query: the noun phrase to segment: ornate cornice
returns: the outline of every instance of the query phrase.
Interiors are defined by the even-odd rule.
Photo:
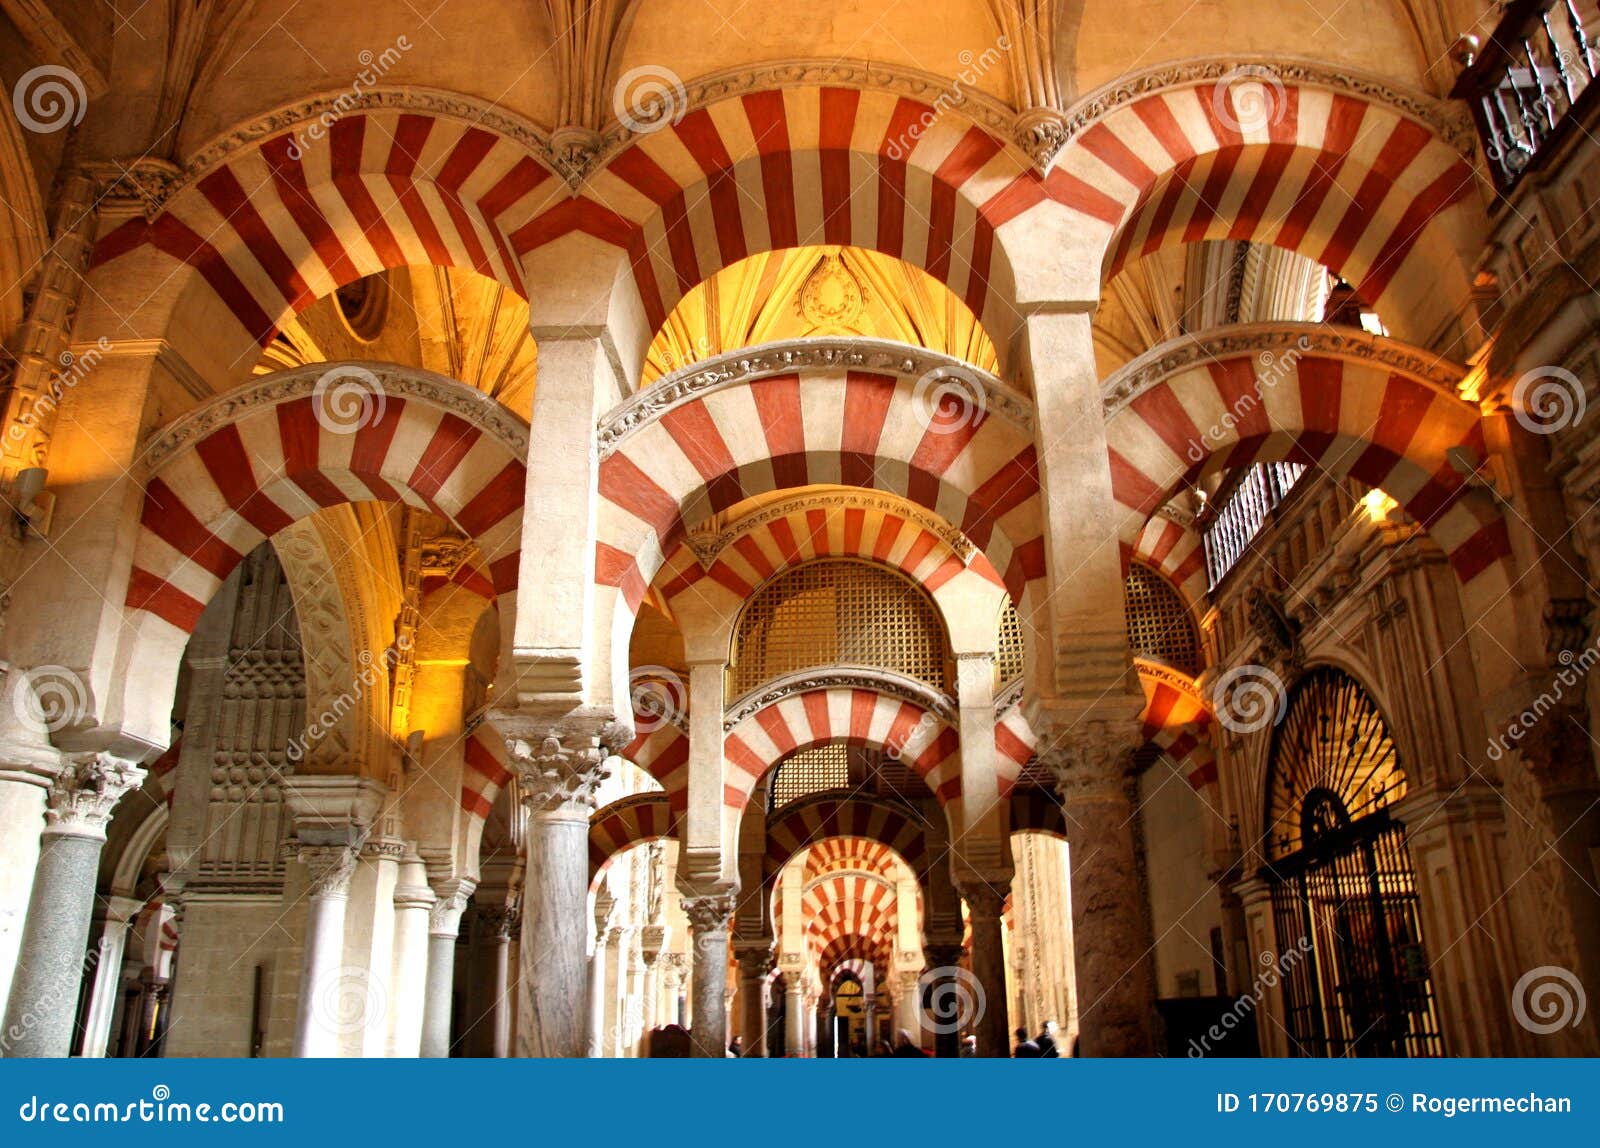
[[[978,548],[958,527],[913,503],[890,495],[852,489],[821,495],[801,495],[770,504],[739,518],[721,531],[692,530],[684,540],[704,568],[709,569],[725,551],[741,538],[765,525],[793,514],[822,508],[830,512],[847,509],[860,509],[890,512],[907,519],[937,537],[952,549],[963,564],[969,564]]]
[[[632,434],[680,405],[725,388],[747,384],[769,376],[818,369],[852,369],[874,371],[914,381],[931,375],[956,378],[981,390],[985,411],[1004,418],[1031,436],[1033,424],[1033,402],[993,375],[947,355],[886,340],[862,338],[811,338],[777,341],[724,353],[663,377],[608,413],[598,424],[597,442],[602,459],[609,456]]]
[[[1434,99],[1420,92],[1395,86],[1375,77],[1313,61],[1293,58],[1231,56],[1211,59],[1180,61],[1128,74],[1086,95],[1063,114],[1060,149],[1065,147],[1091,127],[1122,107],[1164,90],[1188,88],[1216,80],[1242,69],[1263,69],[1282,83],[1308,86],[1357,96],[1383,105],[1423,125],[1475,166],[1476,135],[1465,109]]]
[[[258,408],[274,406],[290,400],[311,395],[324,375],[335,368],[362,370],[376,379],[386,395],[417,399],[457,415],[496,440],[515,457],[524,460],[528,455],[528,426],[491,397],[464,384],[423,369],[379,362],[341,362],[308,364],[261,377],[190,412],[168,426],[152,433],[141,450],[140,461],[148,473],[153,473],[178,452]]]
[[[815,690],[835,688],[868,690],[919,705],[951,725],[957,722],[957,702],[933,687],[885,670],[862,667],[845,670],[825,670],[803,671],[776,679],[734,700],[725,714],[723,723],[725,732],[760,710],[785,698]]]
[[[1137,397],[1177,373],[1224,358],[1251,354],[1258,360],[1258,374],[1268,375],[1285,370],[1281,363],[1290,356],[1316,355],[1379,365],[1406,375],[1454,398],[1466,369],[1445,359],[1401,343],[1351,328],[1336,328],[1315,324],[1270,323],[1231,326],[1179,337],[1156,346],[1109,375],[1102,385],[1103,414],[1108,420]]]

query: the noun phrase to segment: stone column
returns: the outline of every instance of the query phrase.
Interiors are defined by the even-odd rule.
[[[462,915],[474,888],[474,882],[453,878],[439,882],[434,890],[436,899],[429,912],[427,971],[419,1056],[426,1058],[446,1058],[450,1055],[456,949]]]
[[[896,985],[897,991],[895,1028],[907,1031],[920,1046],[923,1027],[921,1004],[921,974],[915,971],[903,971],[896,974]]]
[[[514,1013],[510,955],[512,938],[520,930],[520,907],[515,904],[504,904],[482,910],[479,919],[482,942],[485,948],[481,968],[484,984],[480,997],[482,1005],[475,1018],[477,1023],[488,1027],[487,1052],[493,1058],[506,1058],[512,1055],[511,1035]]]
[[[725,1057],[728,1043],[726,998],[729,924],[735,908],[735,894],[729,891],[702,894],[686,893],[681,904],[689,921],[692,940],[692,1012],[694,1020],[691,1035],[692,1057]]]
[[[641,958],[644,968],[641,1011],[642,1017],[642,1029],[638,1047],[638,1055],[647,1056],[650,1032],[660,1023],[658,1018],[662,974],[660,960],[665,942],[665,927],[658,925],[648,925],[643,928],[641,936]]]
[[[929,983],[930,1006],[924,1013],[923,1029],[934,1034],[935,1056],[943,1058],[958,1058],[960,1054],[960,1032],[959,1003],[961,995],[960,980],[971,975],[959,967],[965,950],[959,942],[929,942],[924,948],[928,968],[924,975]],[[913,1030],[912,1037],[916,1038],[919,1034]]]
[[[805,1023],[806,1012],[798,969],[785,971],[785,1035],[786,1053],[788,1057],[799,1058],[806,1056]]]
[[[60,756],[48,743],[23,747],[12,745],[12,739],[0,732],[0,825],[7,829],[0,837],[0,1016],[4,1012],[14,971],[41,845],[41,831],[44,826],[49,789],[60,767]],[[10,692],[17,687],[8,684],[2,703],[15,703],[17,695]],[[0,675],[0,684],[9,683],[16,675]],[[6,704],[0,719],[13,708]]]
[[[1257,996],[1254,1014],[1260,1052],[1265,1057],[1286,1057],[1291,1055],[1282,977],[1262,978],[1254,971],[1267,966],[1274,966],[1279,957],[1270,886],[1261,878],[1252,878],[1235,885],[1234,892],[1240,901],[1249,952],[1247,968],[1253,981],[1247,980],[1240,991]]]
[[[971,969],[976,988],[965,1016],[957,1017],[977,1035],[977,1054],[982,1057],[1009,1057],[1008,1005],[1002,917],[1004,901],[1009,886],[1010,874],[992,876],[987,880],[971,877],[962,883],[961,893],[968,906],[971,934]],[[967,999],[960,999],[957,1007],[967,1006]]]
[[[7,1006],[0,1046],[7,1057],[62,1057],[69,1056],[93,910],[98,867],[107,825],[120,798],[143,783],[145,771],[133,763],[104,753],[72,758],[54,780],[47,796],[46,821],[17,959],[17,968]]]
[[[420,1054],[424,1004],[427,996],[429,917],[436,898],[426,883],[425,868],[419,856],[410,853],[401,861],[399,881],[394,892],[395,909],[392,984],[388,1054],[393,1057],[415,1057]]]
[[[103,918],[99,921],[101,931],[80,1055],[87,1058],[105,1057],[113,1019],[118,1002],[127,937],[133,917],[143,908],[144,902],[128,897],[112,896],[107,898]]]
[[[308,869],[309,879],[302,973],[293,1052],[296,1057],[334,1057],[340,1054],[339,1001],[342,990],[345,919],[352,879],[359,860],[359,845],[318,845],[301,847],[297,859]]]
[[[1064,732],[1059,744],[1041,755],[1055,774],[1071,846],[1071,887],[1082,1056],[1155,1056],[1155,982],[1152,964],[1153,944],[1131,767],[1135,732],[1116,723],[1089,719]]]
[[[611,931],[611,921],[615,908],[615,900],[603,886],[596,894],[594,918],[595,922],[594,942],[588,964],[588,1033],[587,1056],[591,1058],[605,1058],[606,1010],[607,947]]]
[[[527,865],[520,951],[519,1010],[517,1033],[520,1055],[540,1057],[581,1057],[585,1051],[588,990],[585,959],[585,915],[589,882],[588,819],[595,806],[595,790],[610,772],[609,761],[626,738],[626,730],[611,720],[567,718],[558,729],[512,710],[494,714],[495,725],[505,736],[529,815]]]
[[[774,956],[771,938],[757,943],[739,945],[735,951],[740,973],[739,997],[742,1007],[740,1029],[744,1057],[766,1057],[768,1053],[766,1045],[767,1016],[766,977],[773,967]]]

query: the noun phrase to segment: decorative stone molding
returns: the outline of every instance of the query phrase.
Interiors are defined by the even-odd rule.
[[[746,384],[773,375],[813,369],[839,368],[877,371],[913,381],[933,373],[957,377],[981,390],[986,412],[1006,419],[1031,435],[1033,426],[1033,405],[1030,399],[993,375],[947,355],[886,340],[862,338],[847,339],[807,337],[726,352],[666,375],[612,410],[598,423],[597,442],[601,458],[609,457],[628,437],[678,406],[724,388]]]
[[[549,812],[586,813],[596,807],[596,790],[611,773],[610,761],[628,740],[626,728],[615,722],[607,722],[592,730],[551,727],[537,743],[527,737],[512,735],[507,737],[507,746],[518,776],[523,803],[530,814]]]
[[[1543,617],[1545,633],[1545,649],[1553,664],[1567,665],[1588,645],[1589,621],[1594,606],[1585,598],[1554,598],[1545,605]]]
[[[804,495],[783,499],[743,516],[720,531],[692,530],[686,535],[686,542],[704,569],[708,569],[738,540],[763,526],[791,515],[813,509],[839,510],[854,509],[882,511],[897,514],[934,535],[950,547],[964,564],[969,564],[978,548],[959,528],[915,504],[895,497],[851,488],[824,496]]]
[[[432,890],[425,885],[403,884],[395,887],[393,894],[394,905],[397,910],[406,909],[431,908],[437,900]]]
[[[1004,685],[998,693],[995,700],[994,711],[998,719],[1023,702],[1026,683],[1024,677],[1019,677]]]
[[[577,191],[598,164],[604,139],[598,132],[581,126],[569,125],[557,129],[550,135],[547,160],[572,190]]]
[[[862,667],[837,671],[825,670],[803,671],[776,679],[734,700],[725,714],[723,723],[725,732],[760,710],[787,697],[816,690],[833,688],[870,690],[919,705],[950,724],[958,722],[957,703],[954,699],[932,687],[889,671]]]
[[[958,965],[965,955],[965,947],[959,942],[930,942],[924,945],[923,955],[926,969],[930,971],[943,970],[948,973]]]
[[[682,897],[681,906],[689,921],[691,932],[697,936],[707,933],[726,933],[736,908],[736,894],[732,892],[717,893]]]
[[[1279,369],[1276,356],[1283,353],[1309,354],[1375,364],[1403,373],[1454,398],[1466,370],[1458,365],[1391,340],[1356,330],[1306,324],[1275,323],[1238,325],[1183,336],[1154,347],[1109,375],[1101,387],[1104,416],[1109,420],[1141,394],[1183,370],[1244,352],[1256,357],[1263,372]]]
[[[46,800],[46,833],[61,836],[73,836],[104,840],[107,826],[120,799],[143,784],[147,770],[133,762],[104,753],[72,756],[51,783]]]
[[[96,184],[97,209],[104,215],[141,215],[152,220],[167,200],[184,181],[184,173],[176,164],[153,156],[139,156],[123,159],[86,163],[83,170]]]
[[[1012,130],[1011,137],[1018,147],[1031,159],[1036,170],[1045,173],[1069,137],[1067,122],[1062,113],[1050,108],[1036,108],[1018,116]]]
[[[1066,731],[1056,744],[1039,750],[1037,756],[1055,778],[1058,792],[1064,802],[1083,800],[1125,799],[1129,796],[1132,779],[1133,756],[1139,740],[1137,722],[1113,722],[1094,718]]]
[[[475,887],[471,881],[452,881],[444,883],[445,887],[435,892],[437,899],[430,908],[429,933],[430,937],[455,937],[459,935],[460,920]]]
[[[1213,59],[1181,61],[1127,74],[1085,96],[1064,113],[1062,147],[1119,108],[1162,91],[1191,87],[1216,80],[1244,68],[1264,69],[1283,83],[1315,87],[1357,96],[1386,106],[1428,128],[1474,165],[1476,137],[1470,118],[1463,106],[1445,103],[1420,92],[1398,87],[1378,78],[1313,61],[1286,57],[1257,57],[1233,56]]]
[[[309,878],[308,895],[312,900],[348,898],[353,877],[358,864],[360,851],[358,847],[338,845],[309,845],[299,847],[296,856],[300,863],[306,866]]]
[[[146,474],[155,472],[174,455],[255,409],[312,395],[321,377],[334,368],[360,368],[374,376],[386,395],[420,400],[454,414],[493,438],[517,458],[528,457],[528,425],[487,394],[430,371],[388,363],[366,362],[312,363],[263,376],[188,413],[168,427],[155,431],[145,442],[139,456]]]

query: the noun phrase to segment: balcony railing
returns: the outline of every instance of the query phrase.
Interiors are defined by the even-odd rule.
[[[1506,193],[1560,137],[1574,107],[1590,93],[1600,51],[1593,38],[1598,18],[1593,1],[1579,5],[1572,0],[1517,0],[1509,5],[1494,32],[1461,76],[1451,96],[1469,101],[1496,183]]]
[[[1200,525],[1208,572],[1208,589],[1215,589],[1242,556],[1274,508],[1279,505],[1307,469],[1302,463],[1270,462],[1247,468],[1236,481],[1223,487],[1201,519]]]

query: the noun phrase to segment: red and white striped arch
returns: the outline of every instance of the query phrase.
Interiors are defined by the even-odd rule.
[[[896,854],[915,870],[926,853],[925,830],[921,823],[904,807],[863,795],[848,798],[818,797],[803,799],[778,810],[768,822],[766,837],[770,872],[776,872],[802,849],[818,847],[832,838],[854,838],[874,842]]]
[[[815,843],[808,849],[805,860],[805,881],[809,882],[835,871],[846,870],[860,870],[891,880],[905,873],[906,865],[890,848],[875,840],[865,838],[843,837],[831,837]]]
[[[1226,238],[1269,243],[1301,253],[1341,275],[1405,337],[1424,343],[1446,326],[1471,289],[1470,253],[1479,249],[1485,215],[1470,163],[1428,126],[1391,106],[1345,91],[1265,81],[1273,110],[1260,115],[1235,103],[1246,85],[1209,82],[1169,87],[1120,106],[1074,138],[1057,158],[1057,167],[1103,192],[1116,205],[1115,230],[1105,257],[1104,279],[1167,244]]]
[[[553,199],[565,201],[565,186],[521,145],[468,119],[385,110],[342,116],[320,140],[290,130],[234,155],[179,191],[153,220],[132,219],[101,237],[92,260],[96,266],[147,244],[171,256],[210,286],[254,342],[264,346],[287,320],[317,299],[362,276],[405,265],[449,266],[479,272],[526,296],[519,256],[510,238]]]
[[[1043,521],[1034,444],[1028,431],[998,415],[920,417],[914,379],[846,369],[820,368],[737,381],[649,415],[600,462],[596,581],[612,595],[601,607],[618,611],[610,620],[612,641],[625,643],[628,625],[656,574],[687,528],[754,495],[817,484],[864,487],[898,494],[955,524],[987,557],[1015,599],[1020,599],[1044,573]]]
[[[481,822],[488,817],[500,793],[513,776],[506,760],[505,742],[488,723],[483,723],[465,740],[463,748],[463,780],[460,803],[465,814]]]
[[[525,445],[501,436],[512,416],[496,406],[491,420],[481,393],[446,378],[410,368],[406,374],[424,385],[406,388],[395,375],[381,402],[370,402],[362,421],[350,429],[318,416],[314,387],[330,366],[319,364],[263,377],[245,397],[235,392],[192,413],[172,432],[180,436],[191,426],[205,430],[161,462],[147,480],[126,604],[187,635],[231,569],[260,542],[316,510],[353,501],[401,501],[444,517],[477,543],[497,597],[514,590],[520,544]],[[233,418],[212,418],[235,409]],[[390,369],[373,363],[380,375]]]
[[[634,710],[634,737],[619,755],[649,773],[662,787],[666,799],[675,814],[680,814],[687,808],[688,792],[688,767],[690,743],[687,734],[676,725],[657,715]]]
[[[818,558],[853,557],[884,564],[908,576],[938,601],[939,591],[967,569],[1002,589],[1004,582],[983,553],[974,553],[969,566],[943,538],[910,515],[881,507],[822,505],[799,507],[738,534],[706,568],[685,543],[674,548],[652,584],[669,604],[687,591],[739,608],[765,582],[784,569]]]
[[[886,92],[798,87],[734,96],[692,111],[675,124],[639,138],[588,179],[583,196],[557,203],[511,237],[519,252],[582,231],[627,250],[650,329],[658,329],[682,295],[719,270],[758,252],[816,244],[864,246],[907,261],[945,283],[993,332],[1003,348],[1016,321],[1006,301],[1013,281],[1005,250],[1006,239],[1032,211],[1052,210],[1052,200],[1094,206],[1102,201],[1064,172],[1041,180],[1024,157],[958,114]]]
[[[894,882],[860,873],[838,873],[808,884],[802,897],[802,912],[809,948],[820,957],[832,942],[847,936],[858,936],[892,951],[896,934],[897,915],[897,892]]]
[[[1198,620],[1206,608],[1208,590],[1204,548],[1200,534],[1192,525],[1180,522],[1159,512],[1150,518],[1133,542],[1131,553],[1125,553],[1126,557],[1143,562],[1173,585]]]
[[[1147,700],[1141,718],[1141,733],[1144,739],[1158,747],[1197,791],[1216,780],[1216,768],[1207,733],[1213,718],[1211,707],[1193,680],[1187,675],[1149,659],[1136,658],[1135,665]]]
[[[788,695],[743,719],[728,732],[724,740],[725,773],[724,808],[735,815],[743,811],[758,780],[786,757],[811,746],[839,742],[891,751],[909,764],[944,804],[960,796],[959,732],[937,715],[914,702],[863,689],[836,687]]]
[[[1466,447],[1477,458],[1487,458],[1479,410],[1439,386],[1377,360],[1335,357],[1312,349],[1290,364],[1280,355],[1271,381],[1257,382],[1255,352],[1218,346],[1201,364],[1180,367],[1150,382],[1107,421],[1107,435],[1120,540],[1125,559],[1131,556],[1151,516],[1181,487],[1208,471],[1272,460],[1296,460],[1382,489],[1428,530],[1445,552],[1463,585],[1485,578],[1503,589],[1509,585],[1510,545],[1506,522],[1487,500],[1471,492],[1445,455],[1451,447]]]
[[[677,837],[680,813],[672,808],[666,796],[660,793],[640,793],[619,799],[598,810],[591,818],[589,832],[589,857],[591,877],[615,855],[643,842]]]

